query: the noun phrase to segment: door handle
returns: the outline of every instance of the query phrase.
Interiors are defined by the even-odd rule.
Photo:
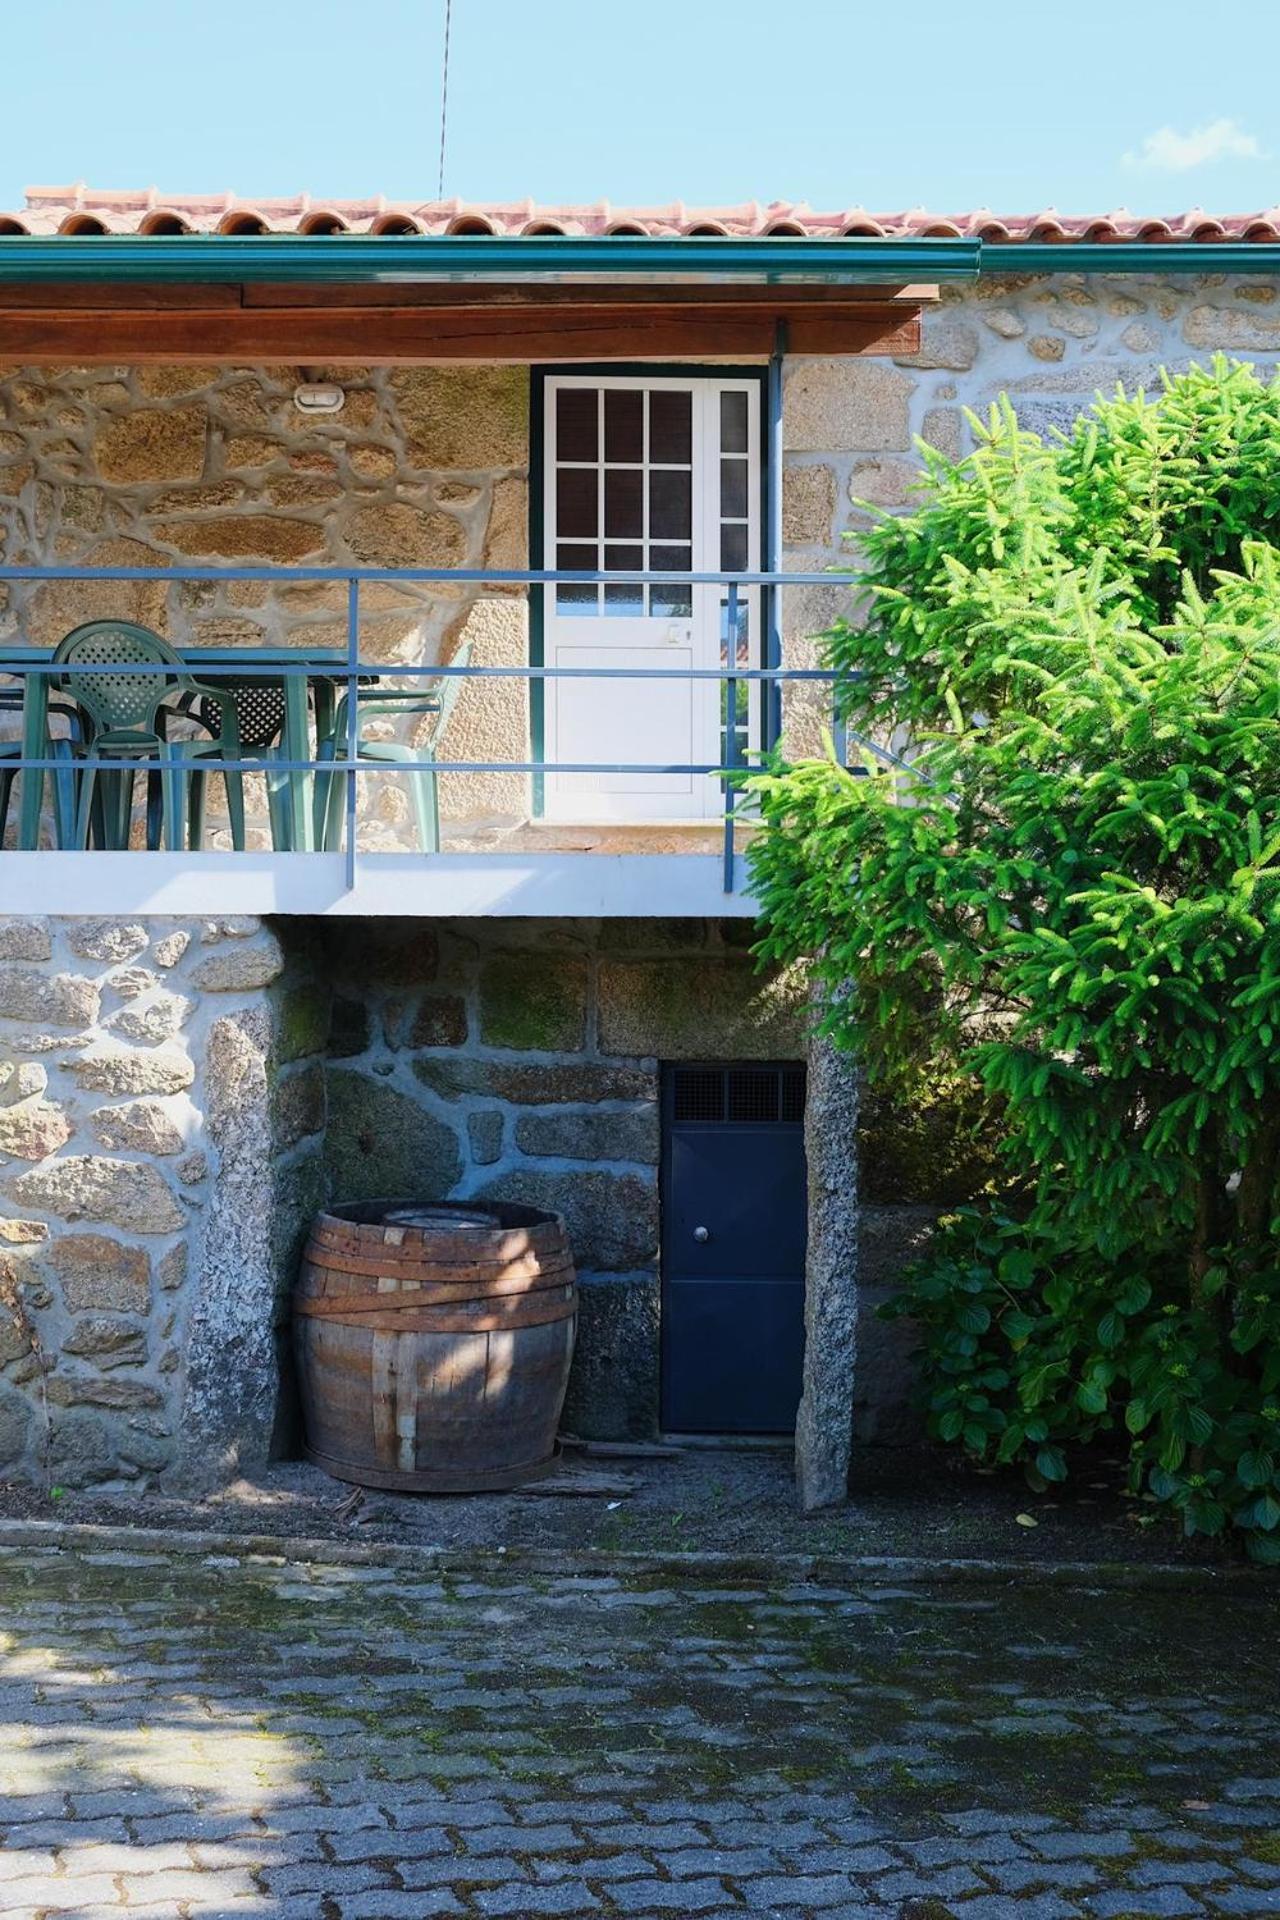
[[[704,1244],[708,1242],[710,1238],[710,1234],[707,1227],[700,1225],[693,1229],[693,1237],[694,1241],[700,1244]]]

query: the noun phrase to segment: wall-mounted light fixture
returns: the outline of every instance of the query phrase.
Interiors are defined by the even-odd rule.
[[[307,414],[333,414],[341,411],[345,403],[345,390],[338,385],[329,383],[309,383],[303,382],[294,389],[293,400],[298,411]]]

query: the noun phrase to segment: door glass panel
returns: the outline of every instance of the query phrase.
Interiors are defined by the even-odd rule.
[[[650,394],[650,435],[649,458],[656,463],[690,464],[692,459],[692,396],[686,392],[655,390]]]
[[[644,459],[643,425],[644,419],[644,394],[642,390],[605,389],[605,460],[638,463]]]
[[[556,604],[558,613],[568,616],[594,616],[598,610],[598,587],[592,584],[582,583],[560,583],[556,590]]]
[[[644,610],[644,586],[639,583],[610,583],[604,587],[603,600],[606,613],[617,615],[640,616]],[[642,545],[607,545],[604,549],[604,569],[609,570],[640,572],[644,570],[644,550]]]
[[[721,515],[727,518],[745,519],[747,515],[748,485],[748,465],[745,460],[723,459],[720,464],[721,488]]]
[[[643,537],[643,474],[638,470],[605,468],[605,534],[614,538],[637,539]]]
[[[653,618],[689,618],[692,614],[692,589],[687,585],[673,584],[669,585],[655,585],[650,588],[650,611]]]
[[[734,688],[732,743],[729,732],[729,686],[723,681],[720,687],[720,749],[722,766],[745,763],[750,745],[751,682],[738,681]],[[748,667],[750,663],[750,604],[740,598],[736,607],[736,631],[731,631],[727,593],[720,605],[720,660],[723,667]]]
[[[594,583],[562,583],[557,586],[556,605],[559,613],[573,615],[594,615],[597,610],[598,590]],[[555,549],[557,571],[598,571],[598,554],[595,544],[579,544],[559,543]]]
[[[651,470],[649,477],[649,530],[652,538],[660,540],[689,540],[691,536],[692,514],[692,476],[689,470],[660,470]]]
[[[748,429],[748,394],[740,391],[722,393],[720,404],[721,430],[721,448],[724,453],[745,453],[749,452]]]
[[[748,527],[744,524],[727,524],[721,527],[720,546],[720,569],[724,572],[746,571],[748,562]]]
[[[731,634],[727,596],[721,601],[720,616],[721,662],[724,666],[733,665],[745,666],[749,664],[749,604],[740,597],[736,609],[736,634]]]
[[[687,583],[671,583],[650,587],[650,610],[654,618],[689,618],[692,614],[692,589]],[[657,572],[667,571],[681,573],[692,572],[692,550],[690,546],[671,546],[656,544],[650,546],[650,570]]]
[[[743,764],[746,758],[748,742],[747,729],[749,702],[749,682],[738,681],[734,688],[735,702],[734,748],[731,755],[727,732],[724,725],[727,716],[729,689],[727,683],[721,684],[721,718],[722,726],[721,739],[722,763],[726,766]]]
[[[598,440],[598,389],[570,387],[559,389],[556,398],[556,457],[559,462],[580,461],[594,462],[597,458]]]
[[[595,469],[561,468],[557,474],[556,505],[556,531],[559,538],[594,538],[598,530],[598,481]]]
[[[556,389],[556,558],[560,569],[689,573],[694,567],[694,393],[676,388],[592,386]],[[708,478],[717,488],[718,547],[703,563],[742,572],[750,565],[752,511],[749,447],[750,405],[747,392],[731,391],[716,397],[716,435]],[[648,614],[655,619],[692,619],[696,595],[686,582],[645,587],[616,581],[603,585],[571,584],[558,588],[555,605],[566,613]]]

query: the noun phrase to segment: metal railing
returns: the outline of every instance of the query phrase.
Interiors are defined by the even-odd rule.
[[[781,689],[787,683],[836,681],[832,669],[783,665],[778,601],[786,589],[839,584],[839,572],[687,572],[337,567],[57,567],[0,565],[0,585],[101,582],[163,585],[253,583],[282,588],[307,583],[345,586],[345,649],[323,649],[324,673],[346,697],[346,733],[330,757],[272,757],[271,772],[344,777],[347,882],[354,885],[357,854],[357,782],[360,774],[527,775],[534,779],[560,774],[608,776],[626,774],[718,777],[722,783],[724,891],[735,890],[735,840],[740,780],[747,763],[739,744],[738,692],[745,685],[774,691],[771,701],[761,701],[764,747],[774,742]],[[747,667],[733,657],[715,667],[564,667],[530,663],[508,666],[368,661],[360,656],[361,590],[365,586],[523,588],[532,596],[571,584],[722,590],[720,633],[736,656],[740,617],[750,593],[760,590],[763,631],[752,640],[752,653],[774,664]],[[553,680],[718,682],[723,686],[721,727],[726,750],[723,762],[651,762],[447,759],[376,761],[360,758],[359,688],[381,678],[397,681],[525,681],[530,687]],[[202,680],[243,679],[261,666],[264,678],[303,681],[317,677],[317,650],[290,660],[291,647],[236,648],[235,659],[204,660],[200,646],[185,649],[184,664]],[[9,649],[0,644],[0,680],[45,676],[55,681],[66,669],[50,659],[18,659],[26,645],[20,638]],[[0,761],[0,769],[44,775],[68,772],[68,760],[19,754]],[[91,744],[72,761],[72,769],[121,770],[121,760],[94,757]],[[261,759],[204,761],[205,771],[263,772]],[[79,666],[82,675],[138,674],[137,664]],[[833,700],[829,720],[839,759],[844,759],[846,735]],[[142,760],[144,771],[164,763]]]

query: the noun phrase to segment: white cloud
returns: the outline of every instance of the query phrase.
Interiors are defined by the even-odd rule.
[[[1127,152],[1123,162],[1128,166],[1163,172],[1180,173],[1224,159],[1255,160],[1267,158],[1257,138],[1242,129],[1234,119],[1222,118],[1184,134],[1166,126],[1145,137],[1139,153]]]

